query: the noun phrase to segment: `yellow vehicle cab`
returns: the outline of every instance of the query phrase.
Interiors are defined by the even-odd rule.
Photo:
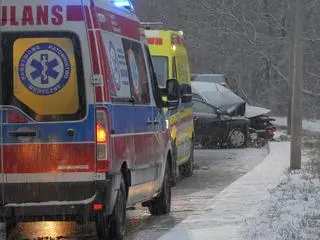
[[[193,152],[194,148],[193,141],[194,134],[193,125],[193,119],[192,104],[191,100],[192,96],[191,89],[191,77],[187,47],[183,38],[183,34],[181,31],[161,30],[150,30],[147,22],[142,25],[146,28],[145,32],[152,57],[153,65],[157,78],[159,86],[165,88],[167,79],[176,78],[180,85],[180,95],[181,99],[178,109],[172,111],[165,109],[168,119],[173,147],[175,153],[176,172],[172,174],[173,176],[173,183],[175,184],[179,173],[185,177],[191,176],[193,171]]]

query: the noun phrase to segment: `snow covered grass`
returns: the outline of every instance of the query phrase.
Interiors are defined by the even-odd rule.
[[[320,179],[320,134],[319,134],[308,137],[304,137],[303,140],[303,145],[305,149],[305,154],[309,155],[307,163],[305,164],[308,171]]]
[[[247,220],[248,228],[247,239],[254,239],[293,240],[297,239],[301,240],[306,239],[318,239],[320,236],[320,210],[319,206],[320,196],[320,181],[310,174],[305,171],[293,171],[282,179],[277,187],[269,191],[271,195],[270,199],[266,200],[260,213],[257,217]]]
[[[261,205],[258,215],[245,221],[247,226],[244,232],[245,239],[278,240],[293,240],[297,239],[302,240],[320,239],[320,182],[319,178],[320,174],[320,136],[316,135],[312,137],[304,138],[303,145],[305,149],[303,156],[303,170],[293,171],[282,178],[277,186],[269,191],[270,195]]]
[[[304,126],[302,126],[304,130],[308,130],[314,132],[320,132],[320,120],[313,119],[309,120],[304,119],[302,125]],[[287,125],[287,118],[285,117],[275,117],[274,116],[275,120],[274,124],[281,127],[286,127]]]

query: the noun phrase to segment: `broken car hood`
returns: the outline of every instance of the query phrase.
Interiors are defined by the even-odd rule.
[[[271,110],[264,108],[253,106],[247,104],[246,107],[245,117],[250,118],[252,118],[260,116],[269,114],[271,111]]]

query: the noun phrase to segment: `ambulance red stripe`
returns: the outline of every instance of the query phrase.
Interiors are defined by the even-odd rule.
[[[105,101],[103,101],[104,96],[102,95],[104,95],[103,90],[101,86],[97,86],[96,88],[95,86],[95,93],[96,101],[97,103],[101,103]]]
[[[82,7],[81,5],[69,5],[66,7],[66,11],[67,21],[83,21],[84,19]]]
[[[110,71],[109,71],[107,59],[106,50],[104,46],[102,36],[100,31],[97,31],[96,34],[97,41],[98,45],[100,61],[102,67],[101,71],[102,77],[103,75],[104,85],[103,89],[104,91],[104,98],[107,102],[108,101],[110,100],[106,83],[108,83],[111,79]]]
[[[86,6],[84,6],[85,15],[87,24],[87,27],[89,30],[92,29],[92,24],[91,15],[88,7]]]
[[[95,169],[94,162],[95,164],[95,157],[93,153],[95,152],[95,143],[83,143],[79,144],[37,144],[15,145],[3,145],[3,152],[5,160],[3,167],[3,173],[5,174],[16,173],[14,174],[23,173],[47,173],[70,172],[93,172]],[[63,166],[74,166],[74,169],[71,168],[63,170]],[[87,168],[81,167],[84,169],[76,169],[80,166],[87,166]],[[46,160],[50,158],[50,162]],[[59,165],[62,170],[59,170]]]
[[[92,62],[92,66],[93,74],[99,74],[99,65],[97,53],[97,48],[96,46],[94,32],[92,31],[88,31],[89,38],[89,42],[92,58],[91,57]]]
[[[93,31],[88,31],[89,37],[89,43],[91,52],[92,60],[92,64],[93,74],[98,75],[100,74],[99,64],[97,48],[95,36]],[[96,102],[103,102],[103,91],[100,85],[95,88],[96,95],[95,93]]]
[[[95,7],[97,16],[98,15],[100,14],[105,17],[105,21],[101,22],[100,20],[100,28],[103,30],[108,31],[128,37],[136,40],[140,40],[140,23],[137,21],[132,20],[116,14],[101,8],[97,7],[96,8]]]
[[[99,24],[97,19],[97,15],[96,8],[93,1],[94,0],[90,0],[90,10],[92,17],[93,26],[95,29],[99,27]]]

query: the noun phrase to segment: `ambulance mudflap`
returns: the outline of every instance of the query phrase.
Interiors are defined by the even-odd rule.
[[[1,150],[2,204],[6,206],[52,202],[50,203],[86,201],[95,196],[95,188],[94,183],[96,167],[96,140],[95,107],[86,97],[86,93],[80,42],[76,35],[71,33],[63,33],[29,32],[2,32],[2,42],[3,56],[6,57],[1,66],[1,87],[2,91],[1,100]]]

